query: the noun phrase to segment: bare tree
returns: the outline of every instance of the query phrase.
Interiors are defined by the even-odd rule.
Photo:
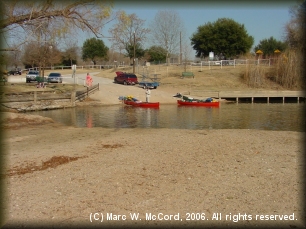
[[[192,51],[192,47],[189,45],[188,44],[186,41],[182,47],[182,59],[185,73],[187,70],[187,64],[190,60]]]
[[[10,64],[9,57],[9,52],[1,52],[0,55],[0,76],[1,78],[1,73],[5,73],[7,69]]]
[[[59,64],[61,61],[62,55],[60,51],[58,50],[58,46],[55,42],[51,45],[47,44],[41,45],[36,42],[30,42],[23,46],[24,47],[22,59],[22,63],[33,68],[35,67],[39,67],[41,62],[42,56],[43,53],[46,56],[45,61],[45,65],[48,66],[56,64]]]
[[[8,63],[12,66],[16,68],[21,64],[21,59],[22,53],[21,51],[17,49],[15,45],[12,45],[12,51],[8,53]]]
[[[6,38],[11,37],[17,38],[22,36],[22,42],[20,39],[20,44],[33,39],[33,35],[38,31],[40,31],[42,26],[47,23],[57,37],[65,36],[66,35],[74,30],[80,29],[83,31],[87,31],[91,32],[97,36],[101,36],[100,30],[104,25],[112,20],[111,13],[112,5],[104,1],[94,0],[60,1],[56,0],[25,1],[20,0],[4,0],[0,3],[3,10],[3,14],[0,23],[0,28],[1,32],[6,34]]]
[[[278,65],[275,81],[286,87],[290,89],[295,87],[298,85],[302,85],[305,87],[303,82],[305,82],[305,54],[306,50],[305,41],[306,21],[305,23],[306,15],[306,1],[304,0],[301,3],[291,8],[291,20],[287,23],[285,28],[286,40],[289,44],[289,49],[282,55],[282,59]]]
[[[291,19],[285,26],[286,41],[288,42],[291,48],[297,48],[301,49],[306,47],[302,47],[304,43],[306,26],[305,20],[306,6],[306,1],[303,1],[303,3],[295,6],[290,9],[291,17],[292,15]]]
[[[173,11],[165,10],[160,10],[155,16],[154,20],[150,23],[151,33],[151,41],[153,45],[160,46],[166,50],[167,50],[167,58],[169,58],[170,54],[179,53],[181,57],[182,50],[180,48],[180,42],[185,41],[185,31],[183,23],[180,18],[177,12]]]
[[[113,43],[113,47],[121,51],[123,49],[125,50],[127,55],[129,52],[129,48],[130,46],[134,46],[135,40],[137,44],[143,44],[147,37],[147,34],[151,31],[147,28],[144,28],[144,26],[145,20],[139,19],[136,14],[133,14],[127,15],[122,11],[118,13],[117,22],[109,31],[111,35],[111,39],[109,40]]]
[[[38,43],[34,42],[29,42],[29,43],[23,46],[24,47],[22,59],[23,64],[24,64],[27,66],[31,66],[32,68],[40,66],[39,65],[39,47]]]
[[[68,65],[73,66],[71,65],[76,64],[78,57],[78,49],[79,49],[77,45],[77,41],[72,39],[65,39],[64,43],[65,45],[64,51],[65,50],[62,54],[63,60],[65,63],[65,65]],[[68,63],[69,61],[69,65]]]
[[[52,68],[54,65],[62,63],[62,53],[58,48],[58,44],[56,43],[51,44],[53,45],[48,45],[47,43],[45,48],[47,57],[48,57],[46,61],[46,66],[50,66]]]

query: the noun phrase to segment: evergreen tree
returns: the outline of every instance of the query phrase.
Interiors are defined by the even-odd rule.
[[[200,57],[204,55],[208,56],[209,52],[213,52],[218,55],[222,53],[225,57],[234,57],[249,52],[254,42],[254,38],[251,36],[249,36],[243,24],[240,24],[231,19],[225,18],[220,18],[214,23],[209,22],[197,28],[197,32],[194,33],[191,38],[191,44],[196,52],[196,56]]]
[[[83,44],[82,51],[82,58],[84,61],[89,59],[90,60],[96,65],[96,59],[99,58],[106,58],[107,56],[108,47],[106,46],[105,45],[103,41],[95,38],[89,38],[91,39],[87,39]]]

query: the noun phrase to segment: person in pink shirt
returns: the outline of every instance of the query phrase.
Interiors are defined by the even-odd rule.
[[[92,86],[93,79],[92,78],[89,74],[88,72],[86,78],[86,83],[87,87]]]

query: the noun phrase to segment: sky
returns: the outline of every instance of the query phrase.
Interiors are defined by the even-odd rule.
[[[184,25],[188,39],[196,32],[198,27],[209,22],[214,22],[221,18],[229,18],[240,24],[243,24],[248,34],[249,35],[254,37],[254,44],[252,50],[261,40],[270,38],[272,35],[275,39],[283,41],[284,35],[284,27],[286,23],[290,21],[291,16],[290,11],[291,7],[296,5],[300,2],[296,0],[286,1],[268,1],[270,0],[262,1],[258,0],[254,1],[233,1],[229,0],[218,1],[198,0],[180,1],[176,2],[167,0],[163,1],[158,0],[152,1],[118,1],[114,0],[114,11],[123,10],[128,14],[134,13],[141,19],[146,20],[146,25],[149,29],[149,24],[154,18],[157,12],[163,10],[171,10],[177,12],[184,24]],[[78,42],[81,46],[85,40],[92,37],[92,35],[84,36],[80,38]],[[108,24],[102,31],[105,36],[109,36],[108,30],[111,24]],[[110,48],[110,43],[107,39],[103,39],[104,43]],[[193,51],[191,55],[195,56],[195,51]]]
[[[178,13],[184,25],[187,38],[190,38],[196,32],[198,27],[209,22],[212,23],[216,21],[220,18],[227,18],[232,19],[239,24],[243,24],[248,34],[254,38],[254,43],[251,52],[257,44],[258,45],[261,40],[273,37],[277,40],[283,41],[285,35],[284,26],[291,20],[290,8],[301,3],[301,0],[213,0],[183,0],[179,1],[161,0],[113,0],[113,12],[122,10],[129,14],[135,13],[137,17],[145,21],[145,27],[150,28],[150,24],[158,12],[164,10],[170,10]],[[91,33],[79,32],[73,37],[77,39],[77,46],[82,47],[85,40],[95,36]],[[106,24],[101,32],[106,38],[111,36],[108,31],[114,22]],[[107,39],[103,39],[106,46],[111,47],[111,42]],[[195,51],[191,48],[191,59],[195,57]],[[191,47],[190,39],[188,41]]]

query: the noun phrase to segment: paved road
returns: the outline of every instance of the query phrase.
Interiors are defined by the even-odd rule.
[[[113,104],[119,104],[122,102],[118,100],[119,96],[128,96],[130,95],[140,100],[145,101],[145,90],[137,86],[128,85],[114,84],[112,79],[100,77],[94,75],[100,72],[89,72],[93,79],[93,84],[99,84],[100,90],[95,92],[94,94],[90,95],[90,98],[97,100],[106,105],[108,104],[112,105]],[[176,99],[172,97],[175,93],[163,91],[158,88],[151,91],[151,96],[150,101],[154,102],[157,101],[161,103],[176,103]],[[78,74],[77,72],[74,79],[71,74],[63,74],[63,83],[70,84],[76,83],[85,87],[85,83],[86,73]],[[17,83],[26,82],[25,74],[20,76],[8,76],[8,82],[13,83]]]
[[[90,98],[100,101],[103,104],[120,104],[119,96],[126,96],[130,95],[136,97],[137,99],[145,101],[145,90],[136,85],[135,86],[127,85],[115,84],[112,79],[94,76],[100,72],[89,72],[93,79],[93,84],[99,84],[100,90],[95,92],[94,94],[90,95]],[[161,91],[163,90],[155,89],[157,90],[152,90],[151,95],[151,101],[158,101],[162,103],[175,103],[176,99],[172,97],[172,93]],[[86,74],[76,74],[76,82],[80,85],[84,85],[85,87],[85,82]],[[63,75],[64,79],[63,78],[63,83],[74,83],[74,78],[70,77],[72,76],[68,74],[67,75]]]
[[[80,85],[84,85],[85,87],[86,74],[83,73],[81,74],[76,73],[74,78],[73,76],[72,78],[72,74],[67,74],[63,75],[63,83],[73,84],[76,83]],[[97,74],[100,72],[91,72],[90,75],[92,76],[94,84],[98,83],[101,84],[112,84],[113,82],[113,80],[107,78],[99,77],[97,77],[93,76]]]
[[[137,85],[134,86],[130,85],[115,84],[112,79],[105,78],[101,77],[97,77],[93,76],[93,82],[94,84],[99,83],[100,87],[100,90],[92,95],[91,96],[92,99],[96,99],[106,104],[117,104],[122,102],[118,100],[119,96],[128,96],[130,95],[140,100],[145,101],[146,96],[145,94],[145,90]],[[157,90],[152,90],[151,95],[151,101],[168,102],[174,102],[174,101],[171,94],[164,92],[160,90],[156,89]]]
[[[7,77],[8,82],[11,83],[22,83],[24,82],[25,84],[26,80],[26,76],[25,74],[23,75],[15,75],[17,76],[12,75]]]

